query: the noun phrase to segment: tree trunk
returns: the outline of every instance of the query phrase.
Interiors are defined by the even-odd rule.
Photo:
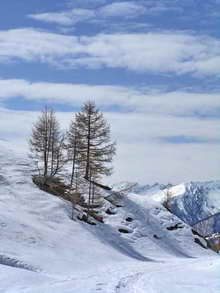
[[[77,146],[76,141],[76,136],[75,138],[74,145],[73,156],[72,167],[71,180],[70,184],[72,188],[75,173],[75,169],[76,157],[76,144]]]
[[[91,208],[91,197],[92,189],[91,176],[91,172],[89,172],[89,180],[90,178],[89,183],[89,193],[88,208],[88,214]]]
[[[87,157],[86,168],[86,172],[85,177],[88,178],[89,178],[90,161],[90,145],[91,129],[91,114],[89,111],[88,124],[88,130],[87,145]],[[91,181],[91,178],[90,179]]]

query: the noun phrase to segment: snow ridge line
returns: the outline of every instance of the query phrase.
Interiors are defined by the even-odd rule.
[[[39,272],[41,271],[37,268],[30,265],[24,263],[24,262],[17,260],[19,259],[9,257],[4,255],[0,255],[0,265],[4,265],[16,268],[24,269],[30,271],[35,272]]]

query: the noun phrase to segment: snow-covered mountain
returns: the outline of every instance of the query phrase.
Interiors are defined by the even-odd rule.
[[[160,191],[170,187],[173,185],[171,184],[166,184],[168,185],[156,183],[152,185],[148,184],[144,185],[139,184],[135,182],[135,183],[128,182],[124,181],[125,182],[120,182],[116,184],[113,185],[113,189],[119,191],[124,191],[124,193],[133,193],[143,195],[148,194],[154,194]]]
[[[220,212],[220,181],[210,181],[208,182],[193,182],[182,184],[169,188],[167,192],[169,209],[182,220],[190,225],[194,225],[199,222],[207,218]],[[220,233],[220,226],[218,231]]]
[[[218,213],[214,215],[207,218],[206,219],[199,222],[194,225],[193,224],[193,229],[199,233],[199,234],[204,236],[211,237],[212,237],[214,234],[216,238],[217,235],[215,235],[220,233],[220,213]]]
[[[42,191],[33,185],[31,178],[32,165],[25,155],[16,153],[12,146],[6,142],[0,142],[0,242],[0,293],[88,293],[101,292],[106,293],[161,292],[166,293],[198,292],[219,292],[220,288],[219,278],[220,260],[217,254],[204,248],[197,244],[189,226],[165,209],[159,200],[158,192],[155,197],[150,190],[138,193],[130,192],[121,199],[121,207],[114,207],[107,200],[102,209],[105,224],[97,222],[94,226],[77,220],[77,211],[72,221],[70,203]],[[189,274],[182,279],[182,275],[186,270]],[[110,214],[106,211],[112,210]]]

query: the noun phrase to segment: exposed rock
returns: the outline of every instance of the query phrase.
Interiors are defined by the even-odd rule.
[[[125,234],[130,233],[131,233],[131,231],[125,228],[120,228],[117,230],[121,233],[127,233]]]
[[[132,222],[134,219],[130,217],[127,217],[126,220],[128,222]]]
[[[109,208],[104,212],[109,215],[113,215],[116,214],[116,210],[111,208]]]
[[[167,227],[167,230],[173,231],[172,230],[182,229],[184,226],[183,227],[182,223],[177,223],[176,225]]]

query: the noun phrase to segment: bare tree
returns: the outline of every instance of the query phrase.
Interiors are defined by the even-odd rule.
[[[77,136],[78,140],[78,160],[77,162],[81,169],[84,170],[84,176],[89,182],[89,207],[93,200],[94,194],[93,190],[91,183],[97,180],[100,180],[102,175],[110,175],[112,171],[111,163],[114,155],[115,155],[115,143],[111,142],[110,135],[110,127],[104,118],[103,113],[99,111],[96,107],[95,103],[88,102],[83,105],[81,112],[77,113],[75,117],[74,130]]]
[[[79,146],[80,142],[79,135],[75,121],[75,119],[73,118],[70,124],[69,130],[67,133],[67,144],[68,156],[68,160],[72,162],[72,166],[70,184],[72,188],[74,182],[75,180],[75,188],[77,189],[78,180],[79,174]]]
[[[60,172],[65,162],[64,155],[64,142],[65,138],[63,134],[61,133],[59,124],[56,118],[54,110],[46,107],[42,112],[37,121],[33,126],[32,131],[31,137],[29,141],[30,144],[31,156],[35,161],[40,175],[46,179],[48,177],[54,176]]]

